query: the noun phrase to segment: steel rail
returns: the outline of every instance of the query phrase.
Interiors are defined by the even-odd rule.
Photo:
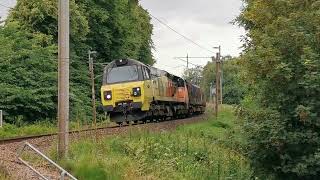
[[[0,139],[0,145],[2,145],[12,143],[17,143],[22,142],[28,140],[41,138],[46,137],[56,136],[59,134],[57,133],[49,133],[45,134],[33,135],[24,136],[9,138]],[[130,126],[137,126],[145,123],[135,123],[135,124],[116,126],[101,127],[95,128],[90,128],[86,129],[69,131],[69,134],[76,134],[84,132],[107,129],[120,128]],[[168,120],[167,121],[172,122],[177,121],[201,117],[205,116],[205,113],[204,115],[196,116],[184,119],[180,119]],[[151,121],[148,123],[156,123],[158,122]],[[167,122],[166,121],[162,121],[165,122]]]
[[[9,138],[0,139],[0,145],[5,144],[11,143],[20,142],[27,140],[40,138],[45,137],[55,136],[59,133],[50,133],[46,134],[32,135],[25,136],[21,136],[17,137]],[[91,131],[104,129],[113,128],[117,128],[117,126],[111,126],[109,127],[105,127],[93,128],[78,130],[69,131],[69,134],[73,134],[82,132],[86,132]]]

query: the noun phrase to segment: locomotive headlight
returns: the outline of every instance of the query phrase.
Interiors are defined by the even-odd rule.
[[[141,88],[139,87],[135,87],[137,88],[133,88],[133,95],[134,97],[138,97],[141,96]]]
[[[111,100],[112,98],[112,92],[110,91],[106,91],[105,90],[104,95],[105,100]]]

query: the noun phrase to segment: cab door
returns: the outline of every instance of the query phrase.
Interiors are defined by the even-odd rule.
[[[160,92],[159,85],[159,78],[157,73],[155,69],[151,69],[150,73],[151,81],[152,95],[154,99],[158,99],[159,97],[159,90]]]
[[[145,98],[144,102],[150,104],[151,101],[152,103],[153,97],[153,85],[152,80],[149,69],[147,67],[143,67],[142,70],[143,70],[144,82],[144,98]]]

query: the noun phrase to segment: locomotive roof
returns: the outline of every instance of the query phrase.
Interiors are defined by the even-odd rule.
[[[117,59],[119,60],[114,60],[105,67],[107,68],[111,68],[120,66],[129,65],[139,65],[147,67],[151,69],[151,71],[159,76],[166,76],[172,79],[176,80],[180,79],[186,81],[184,78],[174,75],[166,71],[159,69],[158,68],[147,65],[139,61],[132,59]],[[193,85],[193,86],[197,86],[190,82],[186,82]]]
[[[137,65],[148,66],[143,63],[139,61],[132,59],[117,59],[119,60],[114,60],[110,63],[109,63],[107,67],[114,67],[128,65]]]

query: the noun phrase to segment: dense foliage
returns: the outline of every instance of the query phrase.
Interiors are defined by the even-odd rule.
[[[243,99],[244,93],[246,89],[246,86],[240,82],[240,74],[241,72],[238,59],[234,58],[229,60],[224,61],[222,68],[223,72],[223,103],[226,104],[240,104],[241,100]],[[204,68],[202,72],[202,79],[201,86],[203,89],[206,95],[208,101],[210,101],[210,87],[215,84],[216,78],[216,68],[215,63],[209,62]]]
[[[2,88],[0,90],[0,109],[4,110],[8,115],[7,120],[12,121],[21,120],[32,121],[45,118],[53,119],[56,115],[57,91],[57,37],[58,33],[57,18],[57,1],[53,0],[18,0],[16,6],[10,12],[5,24],[0,28],[0,52],[1,56],[0,63],[0,76],[3,77],[0,83]],[[151,34],[152,36],[152,28],[148,12],[141,7],[136,0],[105,0],[101,1],[89,0],[70,0],[71,16],[70,15],[71,39],[70,50],[71,106],[72,117],[79,116],[85,117],[90,111],[90,85],[87,60],[87,53],[90,48],[99,52],[96,62],[104,63],[119,58],[135,58],[145,63],[154,64],[151,51],[152,45]],[[102,72],[102,67],[97,66],[95,69],[98,77]],[[97,89],[99,89],[101,78],[97,80]]]
[[[56,51],[56,46],[51,43],[52,39],[51,37],[40,33],[31,33],[23,29],[18,23],[13,22],[8,24],[7,24],[5,28],[1,28],[0,33],[0,51],[1,55],[0,64],[0,74],[1,78],[0,85],[0,109],[4,110],[15,118],[9,120],[15,120],[17,121],[22,118],[26,118],[31,119],[35,117],[55,117],[55,109],[57,76],[57,62],[54,54]]]
[[[103,62],[121,58],[133,58],[147,64],[153,64],[154,62],[151,51],[152,45],[151,37],[153,28],[150,22],[150,17],[147,11],[142,8],[138,3],[137,0],[105,0],[101,1],[89,0],[79,0],[79,4],[84,10],[89,23],[90,31],[85,43],[100,53],[98,58]]]
[[[320,96],[320,11],[320,0],[271,0],[267,1],[257,0],[245,0],[245,7],[238,19],[238,23],[247,29],[247,35],[244,54],[242,58],[246,83],[249,83],[250,92],[245,101],[242,115],[245,121],[244,125],[248,138],[248,154],[257,170],[274,173],[276,178],[283,179],[315,179],[320,176]]]
[[[199,67],[190,68],[186,69],[183,74],[182,77],[187,81],[193,84],[200,86],[202,78],[202,71],[203,71],[202,67],[197,66]]]

